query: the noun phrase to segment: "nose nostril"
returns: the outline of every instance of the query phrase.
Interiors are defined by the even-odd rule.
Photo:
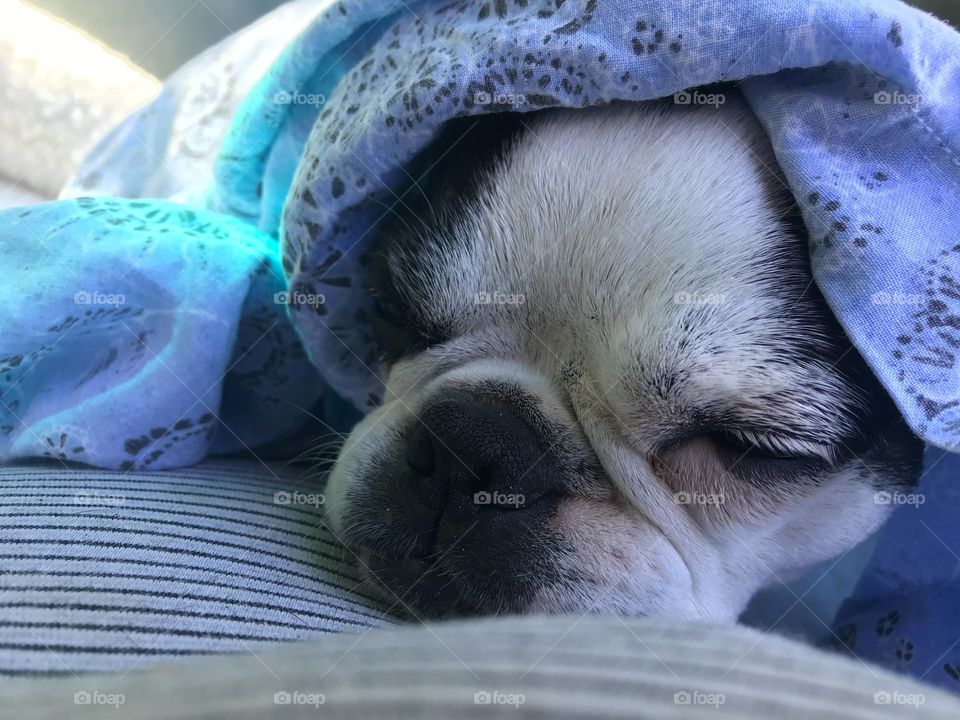
[[[432,475],[435,468],[435,452],[432,439],[428,430],[423,424],[418,422],[408,435],[406,445],[406,461],[408,466],[417,473],[424,476]]]
[[[487,491],[493,489],[494,473],[494,469],[492,465],[488,464],[481,464],[475,469],[472,490],[473,493]]]

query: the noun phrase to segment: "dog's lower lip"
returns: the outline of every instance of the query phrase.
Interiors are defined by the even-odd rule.
[[[417,617],[419,613],[432,617],[448,616],[462,608],[464,600],[461,589],[452,581],[452,577],[440,567],[439,562],[415,558],[399,560],[372,553],[367,568],[369,575],[368,580],[385,592],[387,601],[399,611]]]
[[[365,565],[371,565],[375,564],[379,566],[390,564],[401,563],[415,560],[422,561],[424,557],[417,555],[413,555],[409,553],[393,553],[381,548],[377,548],[364,544],[356,544],[348,542],[347,544],[355,556]]]
[[[433,565],[425,560],[420,558],[410,557],[405,558],[388,556],[377,553],[371,554],[369,563],[371,571],[375,571],[388,569],[395,571],[402,568],[405,574],[418,574],[421,576],[432,569]]]

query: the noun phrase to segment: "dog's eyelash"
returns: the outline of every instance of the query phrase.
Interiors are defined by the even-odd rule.
[[[786,457],[799,459],[815,457],[831,463],[834,459],[834,449],[824,444],[798,438],[788,438],[733,429],[728,429],[723,434],[726,438],[731,439],[748,447],[755,447],[761,450]]]
[[[373,328],[381,358],[384,363],[390,364],[407,355],[447,341],[451,334],[445,329],[425,322],[403,298],[390,287],[380,290],[370,289],[374,296],[373,311]]]

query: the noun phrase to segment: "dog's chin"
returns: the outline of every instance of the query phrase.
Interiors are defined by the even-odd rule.
[[[736,598],[722,589],[722,576],[689,568],[679,551],[653,524],[608,502],[567,496],[542,500],[539,506],[527,509],[524,523],[517,525],[506,511],[483,509],[465,524],[440,518],[432,533],[419,533],[411,528],[399,498],[378,495],[382,485],[373,478],[345,473],[341,466],[330,480],[335,502],[327,518],[333,530],[357,560],[363,584],[394,615],[414,620],[496,615],[574,613],[667,616],[707,619],[717,622],[733,622],[750,593]],[[695,588],[693,574],[700,575],[702,587]],[[348,484],[350,492],[340,492]]]
[[[438,620],[477,616],[539,614],[575,614],[683,617],[714,622],[733,622],[746,604],[706,604],[690,596],[679,596],[676,592],[680,587],[670,575],[645,577],[646,583],[663,586],[663,591],[651,590],[640,597],[624,595],[624,588],[630,584],[630,578],[619,578],[606,585],[567,583],[545,584],[531,592],[518,592],[502,585],[499,578],[483,578],[470,567],[459,567],[436,556],[426,559],[389,557],[366,547],[352,550],[359,562],[363,586],[382,603],[390,614],[409,620]],[[528,569],[524,573],[530,575],[537,571]]]
[[[446,570],[434,560],[411,558],[404,559],[385,556],[368,549],[360,548],[356,553],[361,565],[361,575],[365,585],[393,614],[410,619],[441,619],[479,615],[496,614],[495,610],[484,607],[483,598],[472,594],[469,589],[458,583],[456,572]]]
[[[373,537],[364,537],[358,532],[347,532],[342,539],[358,560],[363,581],[395,614],[416,619],[427,618],[434,619],[480,615],[519,614],[532,611],[548,588],[574,587],[580,578],[563,570],[563,541],[548,527],[553,510],[545,506],[540,512],[543,521],[532,524],[526,534],[515,543],[498,542],[507,532],[505,525],[514,526],[498,510],[487,510],[466,521],[453,521],[441,516],[430,533],[420,534],[405,527],[393,526],[389,538],[380,533]],[[383,516],[392,503],[374,501],[374,514]]]
[[[543,588],[537,593],[512,596],[497,586],[497,579],[487,578],[486,583],[478,583],[470,568],[457,568],[441,559],[393,558],[368,549],[361,548],[354,551],[360,563],[360,572],[365,587],[388,608],[390,613],[405,619],[422,620],[434,620],[509,614],[552,614],[567,612],[602,614],[606,611],[600,602],[584,603],[571,589]]]
[[[512,596],[498,589],[496,580],[488,578],[485,587],[478,583],[471,567],[457,568],[454,563],[445,562],[443,557],[417,558],[397,558],[382,554],[367,548],[357,548],[354,552],[360,563],[360,573],[365,586],[395,615],[409,619],[446,619],[462,617],[513,614],[525,614],[538,611],[550,612],[531,596]]]

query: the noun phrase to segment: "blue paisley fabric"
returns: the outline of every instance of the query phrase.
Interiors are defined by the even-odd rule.
[[[159,98],[116,128],[92,152],[58,202],[0,212],[0,458],[57,457],[114,469],[169,468],[196,462],[208,454],[258,447],[289,437],[308,411],[341,428],[382,400],[376,348],[369,326],[370,302],[362,287],[363,261],[380,223],[411,185],[410,163],[452,117],[674,97],[678,103],[709,102],[708,83],[736,82],[764,127],[808,228],[814,277],[846,331],[917,433],[932,445],[952,450],[960,432],[960,35],[931,16],[893,0],[606,0],[297,0],[197,58],[172,77]]]
[[[12,458],[57,451],[82,425],[84,441],[64,450],[76,460],[111,467],[143,464],[142,439],[173,425],[195,399],[160,377],[152,353],[138,353],[113,336],[98,345],[85,340],[73,293],[124,294],[124,308],[154,330],[152,350],[166,359],[219,418],[221,444],[151,447],[154,467],[174,467],[231,444],[229,428],[250,425],[232,444],[262,445],[289,430],[297,411],[278,400],[287,370],[262,378],[259,392],[224,393],[227,384],[250,373],[229,363],[240,356],[234,338],[252,316],[244,312],[243,283],[254,286],[256,264],[238,248],[259,229],[264,261],[280,263],[271,287],[286,293],[271,311],[292,375],[311,377],[299,349],[301,341],[319,376],[309,386],[348,399],[361,413],[380,403],[381,389],[361,261],[389,207],[400,202],[411,180],[405,166],[449,118],[507,110],[528,111],[550,106],[582,107],[614,100],[643,100],[676,94],[679,103],[709,96],[688,89],[720,81],[737,81],[766,129],[810,232],[814,276],[847,332],[919,435],[934,445],[951,448],[960,436],[960,294],[957,269],[960,253],[960,35],[927,14],[889,0],[710,3],[672,0],[619,2],[507,0],[409,3],[367,0],[350,3],[301,3],[306,19],[259,80],[235,71],[248,86],[235,106],[223,102],[216,75],[250,60],[257,35],[277,35],[277,26],[259,22],[183,69],[156,102],[122,124],[92,153],[65,194],[91,199],[0,215],[0,257],[4,271],[0,377],[16,406],[0,405],[0,455]],[[216,152],[199,149],[178,129],[189,122],[218,139],[195,114],[205,95],[215,96],[217,113],[231,118]],[[106,195],[173,198],[185,207],[134,208]],[[130,293],[131,270],[169,289],[165,298]],[[196,227],[237,236],[237,242],[197,242]],[[224,326],[198,349],[195,333],[205,333],[210,313]],[[51,255],[43,260],[22,248],[38,234]],[[176,311],[179,333],[164,332],[164,310]],[[93,218],[112,231],[101,243]],[[135,214],[151,215],[138,225],[121,220]],[[70,284],[64,265],[86,282]],[[208,293],[192,290],[205,274]],[[42,349],[57,342],[57,358]],[[316,402],[309,391],[297,405]],[[121,403],[137,411],[116,413]]]
[[[822,644],[895,671],[905,673],[955,692],[960,692],[960,607],[957,602],[960,586],[960,527],[956,513],[960,505],[960,456],[931,447],[926,451],[924,476],[916,491],[908,493],[877,493],[877,501],[895,505],[894,513],[881,532],[871,557],[853,590],[840,606],[828,633],[819,627]]]

